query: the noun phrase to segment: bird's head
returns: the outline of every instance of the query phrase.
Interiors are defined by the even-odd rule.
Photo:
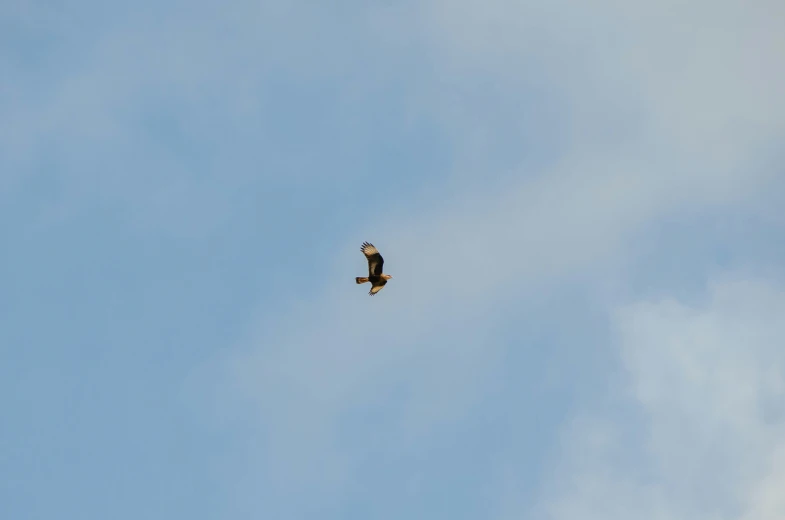
[[[387,274],[383,274],[382,277],[386,280],[392,279],[393,277],[391,275]]]

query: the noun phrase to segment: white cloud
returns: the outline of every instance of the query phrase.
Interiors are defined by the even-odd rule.
[[[761,280],[724,279],[711,286],[708,302],[694,307],[670,300],[633,305],[619,310],[614,320],[629,386],[615,385],[611,391],[623,394],[624,400],[613,395],[602,413],[588,411],[565,432],[562,458],[551,476],[549,497],[533,517],[543,514],[555,520],[603,518],[676,519],[698,518],[775,520],[785,517],[785,501],[782,497],[785,479],[780,465],[785,444],[785,338],[785,291]],[[629,399],[634,409],[622,412],[618,402]]]

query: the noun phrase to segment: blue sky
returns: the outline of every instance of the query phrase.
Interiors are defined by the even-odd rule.
[[[782,144],[785,139],[785,11],[780,2],[511,2],[506,0],[397,2],[141,2],[124,6],[97,2],[12,2],[0,6],[0,267],[0,468],[0,512],[13,519],[416,518],[560,520],[687,519],[779,520],[785,516],[785,320],[785,179]],[[367,268],[358,246],[367,239],[381,250],[394,280],[372,300],[352,280]]]

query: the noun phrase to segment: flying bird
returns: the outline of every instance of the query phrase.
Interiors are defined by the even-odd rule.
[[[375,246],[365,241],[361,246],[361,250],[368,260],[369,273],[369,277],[356,277],[356,283],[361,284],[371,282],[371,288],[368,295],[374,295],[380,291],[392,276],[383,273],[383,258]]]

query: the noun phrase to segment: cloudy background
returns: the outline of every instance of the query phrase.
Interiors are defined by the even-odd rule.
[[[44,2],[11,0],[0,7],[0,302],[0,514],[9,519],[419,518],[557,520],[780,520],[785,517],[785,33],[785,4],[779,1],[539,2],[500,0],[189,2]],[[373,300],[352,281],[367,268],[358,246],[366,239],[379,246],[394,280]]]

